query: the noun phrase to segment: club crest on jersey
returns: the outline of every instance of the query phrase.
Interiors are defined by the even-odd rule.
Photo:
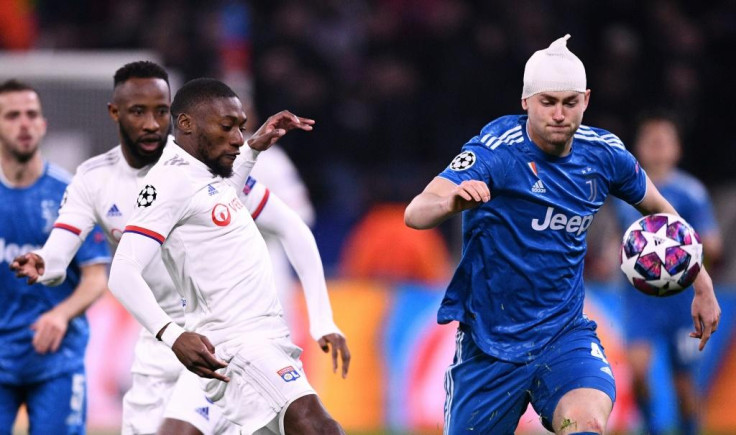
[[[154,186],[150,185],[146,185],[140,192],[137,198],[137,207],[148,207],[156,200],[157,196],[157,192]]]
[[[230,224],[231,220],[231,214],[229,208],[224,204],[218,203],[213,207],[211,215],[213,223],[218,226],[226,226]]]
[[[449,166],[450,169],[454,171],[461,171],[466,170],[473,166],[476,161],[476,155],[471,151],[464,151],[456,156],[452,161]]]
[[[294,381],[302,376],[293,366],[287,366],[287,367],[280,369],[277,373],[284,381],[289,382]]]

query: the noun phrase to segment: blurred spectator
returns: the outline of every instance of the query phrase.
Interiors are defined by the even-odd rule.
[[[395,281],[411,281],[437,284],[449,279],[451,271],[450,258],[447,247],[439,231],[418,231],[404,226],[404,216],[405,204],[387,204],[374,206],[355,227],[345,243],[341,261],[341,271],[344,277],[362,279],[377,279]]]

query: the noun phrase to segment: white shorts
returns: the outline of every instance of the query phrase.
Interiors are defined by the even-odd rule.
[[[201,379],[208,398],[221,407],[224,418],[240,425],[243,434],[261,433],[266,428],[283,433],[283,417],[288,406],[294,401],[303,396],[316,393],[307,380],[299,357],[302,351],[287,337],[275,339],[262,339],[248,340],[248,343],[235,346],[224,343],[217,346],[216,353],[218,357],[228,362],[228,366],[220,371],[231,379],[228,383],[212,379]]]
[[[133,372],[132,377],[132,385],[123,398],[122,435],[130,435],[155,434],[165,418],[172,418],[192,424],[205,435],[239,433],[237,426],[225,420],[219,407],[207,400],[197,375],[185,369],[170,349],[162,342],[142,336],[135,349],[159,357],[155,363],[150,357],[145,363],[149,373],[145,374]]]
[[[122,426],[121,435],[127,435],[155,434],[162,421],[167,402],[175,387],[177,378],[145,375],[132,373],[132,385],[123,398]]]

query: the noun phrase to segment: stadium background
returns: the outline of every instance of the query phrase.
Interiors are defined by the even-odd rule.
[[[593,98],[584,123],[610,129],[630,144],[636,117],[645,109],[664,107],[678,114],[687,149],[681,166],[705,181],[713,196],[726,247],[724,259],[711,267],[724,309],[724,324],[703,358],[697,382],[706,394],[702,412],[710,432],[736,433],[736,389],[733,320],[736,277],[736,178],[733,171],[736,153],[733,135],[729,134],[735,90],[729,59],[736,48],[736,2],[723,0],[704,3],[661,0],[634,1],[536,0],[502,1],[437,0],[185,1],[0,0],[0,79],[17,76],[39,87],[50,126],[43,153],[73,171],[78,161],[114,146],[117,135],[105,112],[114,70],[125,62],[141,58],[157,59],[173,72],[173,87],[197,76],[218,76],[244,95],[252,96],[258,114],[268,114],[286,108],[319,121],[314,133],[294,135],[282,142],[308,185],[318,215],[314,230],[329,275],[336,318],[348,335],[356,357],[350,380],[343,382],[328,376],[324,361],[300,331],[309,376],[335,415],[352,431],[437,431],[441,420],[442,373],[451,356],[453,328],[433,325],[444,279],[413,263],[427,260],[406,246],[421,236],[406,231],[349,243],[366,216],[388,204],[404,204],[453,158],[462,143],[495,116],[518,112],[523,64],[530,54],[565,33],[573,34],[568,46],[585,62]],[[136,326],[111,298],[104,298],[92,308],[93,335],[90,347],[90,428],[113,431],[119,420],[119,400],[129,381],[127,373]],[[605,208],[590,230],[588,311],[599,322],[610,359],[616,362],[619,396],[611,427],[623,433],[636,426],[638,417],[629,395],[622,343],[618,291],[609,282],[617,278],[614,261],[600,242],[612,224]],[[454,265],[459,251],[459,221],[445,223],[439,230]],[[672,427],[672,402],[658,402],[660,425]],[[362,258],[364,268],[348,268],[356,249],[381,257]],[[526,415],[521,422],[531,434],[539,430],[533,415]],[[668,391],[661,370],[653,381]]]

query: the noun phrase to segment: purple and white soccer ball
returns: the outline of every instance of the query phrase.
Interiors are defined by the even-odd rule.
[[[645,294],[656,296],[670,296],[680,292],[691,285],[702,268],[703,250],[699,237],[693,228],[681,217],[669,214],[660,213],[642,217],[631,225],[624,234],[621,251],[621,269],[634,287]]]

